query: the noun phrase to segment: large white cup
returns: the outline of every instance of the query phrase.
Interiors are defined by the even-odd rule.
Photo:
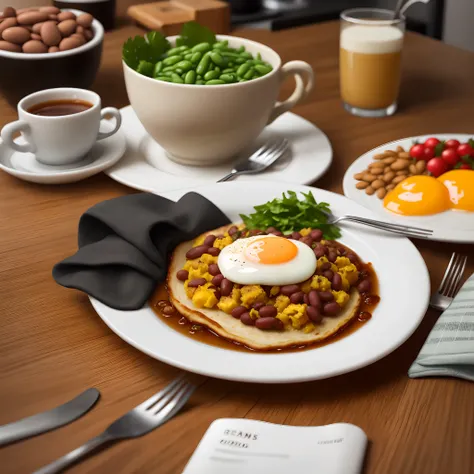
[[[64,165],[73,163],[84,157],[97,141],[111,136],[121,127],[121,113],[115,108],[109,107],[102,109],[100,96],[92,91],[74,88],[58,88],[44,90],[28,95],[18,103],[18,110],[19,120],[7,124],[1,131],[1,137],[5,144],[16,151],[34,153],[37,160],[43,164],[52,165]],[[87,101],[93,106],[76,114],[56,116],[43,116],[28,112],[30,108],[38,104],[54,100],[68,100],[77,99]],[[108,114],[115,118],[115,126],[113,130],[105,133],[99,131],[101,121]],[[20,131],[27,142],[23,144],[14,142],[14,137]]]
[[[283,65],[279,56],[274,50],[262,44],[243,38],[219,35],[217,40],[227,40],[230,47],[237,48],[243,46],[254,56],[260,53],[263,60],[271,64],[273,69],[269,74],[257,79],[233,84],[208,86],[200,85],[178,84],[161,81],[141,75],[123,63],[125,81],[129,100],[141,123],[154,140],[163,147],[174,161],[184,164],[201,166],[225,162],[237,154],[254,140],[268,124],[303,100],[313,88],[314,74],[310,65],[302,61],[291,61]],[[278,102],[278,96],[281,84],[289,76],[295,76],[296,86],[290,97],[283,102]],[[169,37],[170,43],[174,44],[176,37]]]

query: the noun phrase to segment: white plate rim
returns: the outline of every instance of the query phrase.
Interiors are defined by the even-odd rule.
[[[455,139],[462,141],[470,138],[474,138],[474,134],[454,133],[434,133],[397,139],[375,147],[358,157],[349,167],[346,171],[343,178],[343,192],[345,196],[363,206],[371,211],[375,213],[377,219],[390,220],[399,224],[413,225],[413,222],[404,221],[404,217],[398,217],[383,210],[381,203],[378,199],[374,198],[370,201],[374,205],[368,206],[363,198],[364,193],[354,187],[357,181],[353,178],[354,174],[364,170],[371,161],[373,155],[391,147],[395,147],[399,145],[407,147],[407,142],[411,145],[413,141],[425,141],[427,138],[434,137],[444,140]],[[443,242],[468,243],[474,243],[474,232],[470,230],[448,228],[445,232],[434,229],[433,235],[423,239]],[[426,227],[423,223],[423,216],[418,216],[422,219],[415,225]]]
[[[162,194],[194,186],[195,182],[192,177],[187,176],[180,178],[176,176],[165,172],[156,168],[144,160],[140,165],[143,169],[143,175],[145,176],[149,173],[153,173],[153,178],[148,178],[146,183],[140,182],[126,176],[127,166],[127,159],[130,154],[138,154],[134,141],[136,137],[127,134],[127,128],[123,128],[127,142],[127,149],[122,161],[116,166],[111,167],[104,172],[112,179],[128,187],[142,191]],[[297,183],[308,185],[320,179],[327,171],[332,164],[334,155],[332,146],[328,137],[318,126],[301,116],[292,112],[285,112],[284,116],[292,116],[301,121],[314,128],[325,142],[327,156],[316,173],[311,174],[300,183]],[[263,173],[258,175],[241,175],[236,179],[240,181],[253,181],[257,180],[274,181],[279,179],[273,173],[267,176]],[[133,107],[129,105],[120,109],[122,116],[124,122],[129,119],[128,115],[134,114]],[[153,185],[147,182],[153,180]],[[134,158],[130,158],[135,162],[138,161]],[[298,159],[295,156],[293,160]]]
[[[249,371],[242,373],[231,368],[220,366],[221,361],[217,361],[218,369],[216,369],[216,361],[208,358],[209,354],[217,350],[221,360],[223,353],[232,354],[236,357],[242,356],[246,361],[249,357],[282,357],[289,361],[302,354],[305,359],[311,358],[312,350],[282,354],[259,354],[231,351],[216,348],[194,341],[178,333],[159,320],[148,305],[138,311],[124,312],[112,309],[91,297],[90,300],[95,310],[109,328],[125,341],[137,349],[154,358],[181,369],[207,376],[235,381],[257,383],[295,383],[328,378],[354,371],[378,361],[398,348],[410,337],[420,324],[427,310],[430,296],[430,284],[429,275],[425,262],[412,242],[405,238],[385,235],[372,236],[373,246],[382,239],[388,244],[397,246],[401,244],[405,251],[411,255],[410,272],[415,268],[417,287],[414,312],[407,319],[408,325],[397,339],[393,340],[375,354],[362,359],[362,361],[346,360],[343,365],[329,370],[315,371],[311,367],[309,371],[305,368],[304,373],[279,374],[268,373],[255,363]],[[152,317],[159,321],[159,326],[167,328],[161,342],[173,335],[174,343],[189,347],[188,342],[204,350],[196,352],[206,353],[205,362],[202,366],[196,366],[195,350],[190,360],[180,360],[163,353],[161,349],[153,350],[139,342],[117,322],[121,317],[126,318],[125,326],[132,320]],[[312,191],[316,193],[316,199],[321,201],[321,196],[336,196],[344,201],[344,207],[348,205],[360,211],[360,215],[373,218],[373,213],[341,195],[318,189],[300,185],[295,185],[290,188],[298,192]],[[276,187],[289,189],[287,183],[275,182],[257,182],[255,183],[223,183],[215,186],[227,186],[238,185],[245,186],[247,194],[253,186],[267,187],[267,191]],[[180,195],[192,190],[198,192],[207,187],[194,187],[194,188],[168,193],[168,197]],[[348,340],[358,335],[364,327],[340,341]],[[338,341],[314,350],[318,351],[333,347]],[[393,331],[388,331],[387,338],[393,336]],[[402,260],[394,258],[395,263]],[[362,350],[367,351],[367,344]],[[381,275],[377,270],[379,280]],[[412,288],[407,283],[407,289]]]

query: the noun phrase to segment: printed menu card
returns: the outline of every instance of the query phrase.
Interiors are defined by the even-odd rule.
[[[184,470],[182,474],[223,474],[269,474],[307,473],[322,474],[357,474],[361,472],[368,440],[364,432],[352,424],[340,423],[316,427],[302,427],[286,426],[245,419],[218,419],[211,424]]]

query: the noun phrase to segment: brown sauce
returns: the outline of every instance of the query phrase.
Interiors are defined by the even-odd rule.
[[[61,116],[70,115],[82,112],[92,107],[93,103],[78,99],[63,99],[59,100],[51,100],[37,104],[28,109],[29,113],[41,116]]]
[[[204,327],[196,325],[177,312],[172,315],[167,315],[162,312],[163,304],[161,301],[170,302],[165,284],[160,284],[150,299],[150,306],[158,317],[171,328],[183,335],[206,344],[225,349],[247,352],[266,352],[270,353],[289,352],[308,350],[324,346],[344,338],[355,332],[370,320],[373,312],[380,300],[378,293],[378,280],[371,264],[360,263],[359,266],[359,271],[364,271],[369,274],[372,282],[372,288],[370,294],[364,294],[361,299],[362,301],[359,307],[359,315],[341,329],[334,335],[324,341],[303,346],[265,351],[256,351],[241,344],[226,339],[218,335],[212,331]]]

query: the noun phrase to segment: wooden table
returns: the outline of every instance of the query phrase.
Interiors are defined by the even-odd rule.
[[[166,384],[177,371],[133,349],[110,331],[93,310],[85,295],[56,285],[51,276],[52,265],[75,251],[78,218],[87,208],[102,200],[133,192],[102,174],[76,184],[57,186],[33,185],[0,173],[0,311],[2,322],[0,329],[0,423],[6,423],[61,404],[91,385],[100,389],[103,398],[90,414],[62,429],[0,449],[1,473],[28,473],[62,455],[99,433],[112,421]],[[379,362],[358,371],[327,380],[296,385],[276,386],[256,385],[210,380],[201,388],[186,411],[160,429],[140,439],[123,442],[79,464],[70,472],[179,474],[210,423],[219,417],[245,417],[293,425],[317,425],[345,421],[361,426],[371,441],[364,472],[372,474],[468,474],[474,471],[474,384],[455,379],[408,379],[407,372],[439,314],[430,309],[418,330],[401,348]],[[334,164],[317,185],[340,193],[343,172],[356,157],[379,144],[406,136],[444,132],[472,133],[474,55],[414,34],[407,34],[400,112],[388,119],[364,119],[351,116],[342,110],[338,88],[338,23],[330,23],[274,33],[242,30],[239,34],[268,44],[280,53],[284,61],[301,58],[312,65],[316,73],[316,91],[295,111],[325,130],[334,147]],[[104,104],[122,107],[128,103],[121,72],[121,45],[127,37],[140,33],[139,28],[128,26],[106,35],[102,66],[94,88],[102,97]],[[474,271],[474,247],[420,241],[415,243],[427,262],[434,289],[438,285],[453,249],[463,252],[471,257],[466,275]],[[16,118],[16,112],[0,98],[0,126]],[[293,85],[286,83],[283,93],[288,93]]]

